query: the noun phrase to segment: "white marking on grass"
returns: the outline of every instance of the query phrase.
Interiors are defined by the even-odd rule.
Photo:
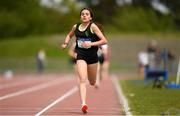
[[[39,116],[52,107],[58,103],[62,101],[66,98],[74,94],[78,89],[79,88],[75,87],[73,88],[64,94],[52,103],[46,107],[36,114],[35,115],[35,116]]]
[[[130,116],[132,116],[132,113],[129,111],[130,109],[128,105],[128,102],[122,91],[122,90],[118,82],[118,80],[115,76],[111,79],[113,79],[113,83],[114,83],[118,96],[119,100],[119,103],[122,104],[123,107],[125,112],[125,115]]]
[[[176,84],[178,85],[179,84],[180,76],[180,58],[179,60],[178,67],[176,80]]]
[[[41,89],[47,88],[47,87],[61,83],[65,82],[71,79],[66,79],[59,81],[57,78],[57,80],[46,83],[36,86],[31,87],[23,90],[19,91],[9,94],[5,95],[6,96],[1,96],[0,99],[0,101],[5,99],[17,96],[27,93],[40,90]]]

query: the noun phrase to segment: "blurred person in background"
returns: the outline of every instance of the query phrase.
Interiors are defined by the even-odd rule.
[[[38,52],[36,57],[37,63],[37,69],[38,73],[43,73],[45,68],[46,56],[44,49],[41,48]]]
[[[158,44],[156,40],[153,39],[149,41],[147,45],[147,52],[150,53],[155,53],[156,52],[158,48]]]
[[[109,61],[110,49],[108,44],[103,44],[105,45],[100,45],[98,51],[98,66],[97,77],[96,81],[95,88],[99,88],[100,84],[100,83],[102,80],[103,79],[109,77]],[[104,30],[103,25],[97,22],[95,22],[95,23],[101,31],[104,35]]]
[[[109,57],[110,53],[108,52],[110,52],[108,44],[103,44],[105,45],[101,45],[99,48],[98,53],[98,57],[99,61],[98,66],[97,78],[95,88],[99,88],[100,84],[100,83],[102,80],[103,79],[108,78],[109,76]]]
[[[147,52],[143,51],[140,51],[138,54],[138,73],[142,76],[144,76],[145,72],[146,65],[147,67],[148,65],[148,56]]]
[[[160,59],[161,55],[160,56],[161,52],[159,48],[158,44],[156,40],[153,39],[149,41],[146,49],[147,50],[148,58],[148,67],[152,69],[156,69],[160,67],[159,66],[161,58]]]
[[[153,68],[153,69],[157,68],[158,61],[159,57],[156,57],[159,55],[159,51],[157,41],[153,39],[154,40],[150,40],[147,45],[146,50],[147,51],[143,50],[145,51],[140,51],[138,54],[138,73],[142,76],[146,76],[144,75],[145,73],[145,68]]]
[[[99,44],[100,45],[102,45],[107,43],[107,41],[105,37],[101,31],[95,23],[93,23],[93,13],[91,9],[87,8],[83,8],[80,12],[80,15],[81,23],[78,23],[73,26],[72,29],[66,37],[64,42],[61,46],[64,50],[67,46],[71,38],[75,35],[76,37],[76,47],[75,47],[77,54],[76,62],[77,70],[79,78],[79,89],[82,106],[81,109],[83,113],[87,113],[88,105],[87,107],[86,100],[86,83],[87,79],[89,80],[90,84],[90,85],[94,86],[96,82],[97,71],[98,65],[98,58],[97,53]]]
[[[168,62],[168,69],[171,74],[174,75],[176,74],[175,66],[176,64],[175,65],[176,56],[174,52],[170,49],[167,50]]]
[[[75,48],[76,46],[76,42],[73,42],[70,47],[68,53],[68,54],[70,57],[70,62],[73,66],[75,74],[75,76],[77,76],[77,72],[76,63],[77,53]]]

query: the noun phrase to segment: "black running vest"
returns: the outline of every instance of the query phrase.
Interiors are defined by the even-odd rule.
[[[81,50],[85,51],[89,51],[93,50],[97,51],[98,50],[98,46],[92,46],[89,48],[83,48],[81,45],[82,42],[86,41],[95,42],[99,40],[98,36],[96,34],[92,33],[90,29],[92,22],[91,22],[85,30],[86,31],[81,31],[80,32],[79,27],[81,23],[78,23],[75,30],[76,42],[76,51],[80,50],[81,52]]]

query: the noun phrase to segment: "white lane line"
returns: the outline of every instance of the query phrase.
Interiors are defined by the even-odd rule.
[[[118,79],[117,79],[114,75],[112,79],[116,89],[119,99],[119,103],[122,104],[123,107],[125,112],[126,116],[132,116],[132,112],[131,114],[130,109],[128,105],[128,102],[122,91],[121,87],[120,87]]]
[[[71,79],[67,78],[68,79],[65,78],[66,79],[62,80],[57,79],[53,81],[46,83],[36,86],[31,87],[20,91],[14,92],[15,93],[8,94],[4,96],[0,96],[0,101],[5,99],[13,97],[27,93],[35,91],[46,88],[50,86],[62,83],[67,81]]]
[[[37,79],[31,80],[33,79],[28,78],[28,79],[23,80],[20,82],[15,82],[2,85],[0,85],[0,89],[9,88],[9,87],[18,86],[30,83],[34,83],[32,82],[37,81]]]
[[[76,86],[74,87],[60,97],[52,103],[46,107],[36,114],[35,115],[35,116],[39,116],[52,107],[58,103],[62,101],[66,98],[74,94],[78,89],[78,87]]]
[[[25,82],[21,82],[11,83],[3,85],[0,86],[0,89],[2,89],[10,87],[22,85],[28,83],[30,82],[28,81],[27,83],[26,79]]]

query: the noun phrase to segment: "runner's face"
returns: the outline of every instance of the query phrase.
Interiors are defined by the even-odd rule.
[[[81,21],[85,23],[89,22],[92,18],[89,11],[85,9],[85,11],[84,9],[81,13]]]

